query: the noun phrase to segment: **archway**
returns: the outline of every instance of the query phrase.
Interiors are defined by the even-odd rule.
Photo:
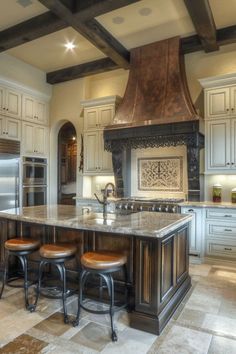
[[[72,123],[66,122],[60,129],[58,133],[58,191],[57,200],[59,204],[75,204],[75,200],[72,198],[76,196],[76,175],[77,147],[76,130]]]

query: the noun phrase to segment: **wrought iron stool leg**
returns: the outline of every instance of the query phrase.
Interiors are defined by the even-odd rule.
[[[109,273],[108,277],[108,281],[110,289],[110,312],[111,326],[112,332],[111,337],[113,342],[117,341],[117,335],[114,328],[114,323],[113,319],[114,313],[114,283],[113,278]]]
[[[24,275],[24,287],[25,303],[25,307],[28,311],[29,309],[28,292],[28,286],[29,288],[28,281],[28,264],[26,256],[22,255],[23,256],[18,256],[21,262]]]
[[[88,275],[88,272],[85,270],[83,270],[80,275],[79,284],[79,291],[78,304],[78,308],[76,317],[74,321],[73,322],[73,326],[75,327],[79,325],[79,321],[80,317],[81,306],[83,302],[83,288]]]
[[[60,263],[62,264],[57,264],[58,269],[60,273],[61,279],[63,285],[62,290],[62,300],[63,304],[64,322],[65,324],[69,323],[68,314],[67,316],[66,299],[67,292],[66,281],[66,272],[65,268],[64,263]]]
[[[39,265],[38,276],[38,281],[36,289],[36,296],[34,304],[33,304],[29,306],[29,310],[30,312],[34,312],[36,309],[38,301],[40,294],[41,288],[41,284],[43,272],[44,265],[48,262],[41,261]]]
[[[6,252],[5,255],[4,269],[3,272],[2,285],[0,293],[0,300],[2,297],[3,291],[7,280],[8,270],[9,253],[10,252]]]

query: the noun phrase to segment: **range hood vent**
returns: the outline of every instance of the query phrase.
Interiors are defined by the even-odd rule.
[[[124,97],[117,111],[112,125],[107,126],[104,131],[104,137],[105,149],[112,152],[113,166],[118,196],[128,196],[125,184],[125,172],[130,168],[129,164],[131,149],[141,148],[186,145],[187,149],[188,194],[189,200],[200,200],[200,180],[199,176],[200,162],[200,150],[204,145],[204,136],[199,132],[200,118],[197,114],[190,97],[186,81],[184,62],[184,58],[180,51],[180,37],[169,39],[147,45],[131,50],[131,64],[129,78]]]
[[[183,55],[180,54],[180,37],[173,38],[157,42],[131,50],[131,67],[127,86],[123,100],[116,113],[113,124],[106,129],[113,129],[131,127],[143,125],[163,124],[195,120],[199,119],[191,100],[186,81]]]

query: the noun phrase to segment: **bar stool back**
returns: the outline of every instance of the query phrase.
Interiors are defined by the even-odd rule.
[[[0,293],[0,298],[1,300],[5,285],[16,279],[17,278],[8,278],[9,257],[13,255],[19,259],[21,264],[24,276],[24,281],[23,286],[16,285],[18,286],[10,285],[16,287],[23,287],[25,296],[25,306],[28,311],[30,308],[28,297],[28,289],[31,284],[29,283],[28,278],[28,261],[27,256],[39,249],[40,243],[38,240],[29,239],[25,238],[14,238],[6,241],[4,245],[5,247],[5,258],[3,274],[3,278],[2,285]]]
[[[76,318],[72,325],[77,326],[79,323],[80,312],[81,308],[89,312],[97,314],[110,314],[111,328],[112,331],[111,336],[112,341],[117,341],[117,335],[114,328],[114,323],[113,318],[114,312],[126,307],[128,300],[127,277],[127,271],[126,267],[127,257],[122,253],[115,252],[109,251],[98,251],[94,252],[88,252],[82,255],[81,259],[82,271],[80,275],[79,286],[80,286],[78,304],[78,310]],[[108,293],[110,299],[110,303],[109,310],[92,310],[85,306],[84,290],[85,284],[89,276],[95,274],[99,276],[99,277],[105,281],[107,287]],[[115,308],[114,289],[114,282],[112,274],[119,271],[123,269],[125,280],[125,302],[120,306]]]

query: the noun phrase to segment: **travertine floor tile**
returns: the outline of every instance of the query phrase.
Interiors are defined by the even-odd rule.
[[[202,325],[202,328],[205,329],[213,331],[216,334],[224,335],[236,338],[236,318],[234,319],[218,315],[206,314],[205,318]]]
[[[34,338],[26,334],[24,334],[16,338],[11,342],[6,345],[2,348],[0,349],[0,353],[5,354],[35,354],[40,353],[43,348],[48,345],[46,343],[40,340]]]
[[[207,354],[211,341],[212,335],[198,331],[186,328],[175,326],[174,325],[167,335],[164,341],[158,349],[157,353],[160,354]]]
[[[236,352],[236,341],[226,338],[222,337],[214,336],[213,337],[208,353],[209,354],[235,354]]]

